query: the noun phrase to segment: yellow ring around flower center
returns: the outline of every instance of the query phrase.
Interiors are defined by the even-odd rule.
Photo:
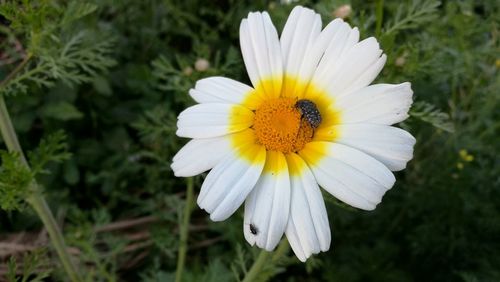
[[[305,144],[311,141],[314,134],[314,130],[308,122],[302,119],[302,116],[298,109],[295,107],[296,99],[290,98],[277,98],[268,100],[259,107],[255,112],[253,128],[256,134],[257,140],[260,144],[264,145],[267,150],[278,151],[285,153],[297,152],[303,148]]]
[[[258,150],[264,149],[268,152],[281,152],[286,156],[296,153],[303,158],[307,157],[308,165],[316,165],[326,154],[327,148],[322,141],[332,142],[338,138],[341,134],[336,125],[341,124],[341,113],[335,104],[335,99],[325,91],[311,83],[305,83],[296,78],[287,75],[281,78],[262,80],[247,96],[242,105],[254,112],[251,116],[243,115],[235,110],[232,114],[231,124],[247,123],[250,117],[252,124],[249,129],[231,135],[231,144],[237,154],[243,159],[253,164],[267,160],[255,160],[255,155]],[[295,106],[296,102],[302,99],[306,99],[312,101],[321,115],[321,123],[314,130]],[[299,174],[298,168],[289,170],[289,174]],[[246,150],[247,146],[256,146],[251,150]],[[268,172],[270,166],[266,166],[263,170]],[[276,169],[272,169],[272,173],[277,173]],[[280,169],[287,169],[286,165]]]

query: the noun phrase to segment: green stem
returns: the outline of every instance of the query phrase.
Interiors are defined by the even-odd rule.
[[[46,202],[35,180],[34,179],[30,185],[30,189],[32,190],[32,195],[28,197],[27,202],[30,203],[42,221],[51,239],[53,245],[66,272],[70,280],[75,282],[82,281],[80,276],[71,260],[71,258],[67,251],[65,244],[64,239],[51,211]],[[0,95],[0,129],[5,143],[9,151],[18,153],[23,163],[26,167],[29,167],[28,163],[24,155],[11,121],[4,99],[3,95]],[[20,69],[17,67],[16,72]]]
[[[283,255],[287,253],[289,249],[289,245],[287,240],[283,239],[280,243],[278,247],[271,257],[271,254],[273,253],[262,250],[250,269],[245,276],[243,282],[249,282],[256,281],[259,275],[263,271],[264,266],[268,266],[269,263],[275,264]]]
[[[180,227],[180,240],[178,252],[178,258],[177,263],[176,276],[175,281],[180,282],[182,279],[182,275],[184,267],[187,248],[188,235],[190,218],[192,207],[194,195],[193,191],[194,187],[193,178],[187,178],[187,187],[185,204],[183,216],[183,221]]]
[[[250,282],[255,281],[262,269],[267,263],[271,253],[264,250],[261,250],[259,255],[253,264],[249,271],[245,276],[243,280],[243,282]]]
[[[81,277],[72,261],[65,244],[64,238],[50,209],[42,194],[38,191],[35,191],[27,200],[32,206],[42,221],[51,239],[53,245],[57,253],[65,271],[71,281],[77,282],[82,281]],[[39,190],[37,185],[34,181],[32,184],[34,189]]]
[[[274,253],[272,257],[272,262],[274,263],[278,261],[281,257],[287,254],[290,248],[290,246],[286,238],[283,238],[278,247]]]
[[[3,139],[9,151],[14,152],[18,152],[23,163],[23,164],[28,165],[21,148],[11,120],[4,100],[3,95],[0,95],[0,131],[1,129]]]
[[[383,12],[384,0],[377,0],[376,5],[376,29],[375,33],[377,38],[380,37],[381,33],[383,18]]]

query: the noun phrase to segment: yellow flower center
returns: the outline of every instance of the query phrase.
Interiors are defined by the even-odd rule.
[[[305,83],[295,77],[287,76],[262,80],[247,96],[241,104],[252,111],[252,115],[234,111],[231,117],[231,124],[238,125],[251,123],[251,128],[232,134],[231,141],[232,146],[240,157],[252,164],[260,162],[274,162],[269,156],[275,152],[280,152],[287,158],[296,154],[300,155],[311,166],[320,161],[327,153],[328,148],[326,144],[335,140],[342,134],[341,129],[337,125],[341,124],[341,111],[336,107],[334,98],[323,90],[312,83]],[[276,164],[272,170],[269,165],[264,166],[264,171],[275,173],[279,171],[288,169],[285,161],[285,165]],[[313,103],[314,108],[303,104],[296,108],[296,103],[302,100],[308,100]],[[288,170],[291,175],[300,174],[301,166],[297,166]],[[264,149],[268,152],[263,160],[256,160],[259,151]],[[319,113],[320,117],[315,116],[314,106]]]
[[[308,122],[302,118],[300,111],[295,106],[297,99],[291,98],[277,98],[268,100],[260,105],[255,112],[253,128],[257,138],[257,142],[263,145],[267,150],[278,151],[285,153],[297,152],[303,148],[305,144],[311,141],[314,135],[314,130]]]

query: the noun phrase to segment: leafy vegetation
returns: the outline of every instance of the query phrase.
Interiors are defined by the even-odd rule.
[[[249,11],[268,10],[279,31],[294,5],[301,4],[320,12],[324,23],[331,21],[335,10],[346,3],[352,6],[352,12],[345,20],[359,27],[362,38],[376,35],[389,59],[377,81],[390,83],[411,82],[415,101],[408,119],[400,125],[416,136],[415,156],[405,171],[396,173],[397,183],[374,212],[365,212],[348,208],[324,192],[333,236],[331,250],[301,263],[285,248],[280,256],[273,255],[261,274],[260,280],[298,281],[500,281],[500,157],[500,111],[499,41],[500,3],[488,0],[438,1],[433,0],[385,1],[336,0],[322,1],[291,1],[105,0],[95,1],[23,0],[0,2],[0,93],[5,99],[22,147],[27,154],[31,169],[25,168],[19,155],[1,150],[0,187],[0,280],[19,281],[63,281],[67,279],[36,215],[25,202],[32,192],[29,185],[34,179],[38,182],[64,232],[69,249],[86,281],[173,281],[186,195],[186,180],[174,177],[170,167],[171,158],[186,141],[175,136],[176,114],[195,102],[186,94],[199,78],[218,75],[249,83],[239,50],[238,25]],[[242,211],[224,222],[212,223],[206,213],[195,206],[192,211],[183,281],[239,281],[246,275],[260,252],[247,244],[241,231]],[[199,190],[203,177],[194,177],[195,192]],[[200,68],[200,60],[210,63]]]

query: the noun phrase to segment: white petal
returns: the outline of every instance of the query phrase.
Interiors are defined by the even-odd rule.
[[[231,151],[231,146],[228,137],[224,136],[223,137],[200,139],[194,139],[190,141],[182,148],[179,151],[173,158],[173,162],[171,167],[176,177],[188,177],[196,175],[211,169]]]
[[[362,73],[359,76],[353,83],[342,92],[346,95],[354,91],[356,91],[365,87],[372,83],[381,71],[386,63],[387,57],[384,53],[377,60]]]
[[[301,81],[309,82],[311,77],[314,72],[327,44],[323,44],[323,49],[318,51],[316,43],[317,39],[320,34],[322,25],[320,15],[311,10],[297,5],[292,11],[286,23],[280,40],[284,62],[284,69],[285,73],[293,78],[300,78]],[[294,91],[293,85],[287,85],[287,91]]]
[[[299,153],[302,158],[307,162],[320,186],[340,200],[354,207],[366,210],[373,210],[381,200],[386,191],[392,187],[395,181],[394,175],[387,167],[372,157],[362,152],[344,145],[327,142],[309,142]],[[323,156],[318,159],[321,154]]]
[[[359,34],[356,29],[352,30],[342,19],[337,18],[326,26],[316,39],[312,47],[311,52],[312,53],[307,55],[310,56],[315,67],[315,69],[312,75],[316,75],[317,72],[322,72],[317,68],[328,68],[327,64],[319,65],[321,60],[326,60],[325,56],[336,56],[336,54],[331,48],[335,47],[340,48],[337,50],[341,50],[346,44],[337,44],[340,39],[344,36],[346,36],[346,40],[350,35],[352,41],[356,40],[353,44],[357,43],[356,35],[359,37]],[[329,47],[330,52],[326,53]],[[348,45],[352,43],[347,43]]]
[[[326,251],[330,248],[331,236],[327,213],[321,192],[313,175],[303,160],[297,154],[288,154],[287,161],[291,174],[291,194],[290,215],[286,231],[286,235],[292,248],[299,259],[304,262],[312,254],[316,254],[322,251]]]
[[[305,262],[309,256],[307,256],[303,249],[299,239],[297,230],[296,229],[295,225],[289,220],[288,225],[287,223],[286,235],[290,245],[295,254],[300,261]]]
[[[240,45],[246,69],[254,87],[258,88],[262,80],[266,80],[273,79],[271,83],[266,83],[261,86],[267,95],[275,97],[279,96],[281,89],[283,71],[283,67],[280,43],[276,29],[272,23],[270,18],[267,12],[254,12],[249,14],[247,19],[243,19],[240,26]]]
[[[197,200],[198,206],[211,214],[210,218],[214,221],[221,221],[226,219],[235,212],[252,190],[257,182],[264,166],[266,157],[265,147],[252,144],[240,149],[242,153],[253,158],[249,160],[242,158],[240,154],[233,152],[228,155],[210,171],[202,185],[200,193]]]
[[[368,124],[348,124],[335,126],[334,130],[338,131],[338,138],[334,141],[339,143],[355,148],[368,154],[384,164],[392,171],[396,171],[404,169],[408,161],[412,159],[413,155],[413,147],[416,141],[414,137],[409,133],[399,128],[384,125]]]
[[[220,136],[240,131],[250,127],[253,123],[253,112],[245,107],[237,105],[216,103],[210,103],[208,104],[200,104],[192,106],[188,108],[179,114],[177,125],[178,129],[176,133],[179,137],[200,138],[208,138]]]
[[[322,32],[320,36],[323,42],[328,42],[328,46],[314,74],[313,79],[314,83],[325,89],[329,86],[333,75],[341,71],[342,64],[341,63],[345,54],[352,49],[355,44],[359,41],[359,32],[357,28],[352,28],[340,19],[336,19],[328,24]]]
[[[376,39],[372,37],[357,43],[342,55],[338,59],[334,67],[329,70],[326,70],[321,78],[321,86],[325,87],[332,96],[339,97],[357,89],[364,87],[372,82],[372,81],[381,69],[380,65],[382,52]],[[366,77],[373,77],[371,81],[367,81]],[[382,60],[385,64],[385,59]]]
[[[246,97],[250,94],[253,89],[245,84],[239,82],[225,77],[209,77],[197,81],[195,88],[190,90],[189,93],[194,100],[199,103],[220,103],[241,104]]]
[[[388,84],[376,84],[361,89],[343,97],[339,98],[335,106],[342,110],[342,123],[370,123],[390,125],[405,120],[408,116],[408,112],[412,103],[412,96],[413,94],[410,83],[406,82],[398,85]]]
[[[288,220],[290,205],[290,181],[285,157],[281,152],[269,151],[267,154],[266,167],[261,177],[245,202],[244,233],[246,239],[251,246],[255,244],[259,247],[269,251],[273,250],[279,242],[285,230]],[[255,229],[257,234],[252,234],[250,227],[251,223]]]

